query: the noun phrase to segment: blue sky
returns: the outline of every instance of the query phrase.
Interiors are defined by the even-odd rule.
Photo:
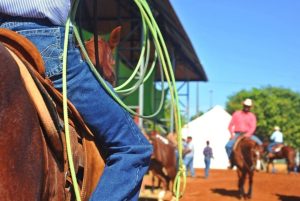
[[[208,77],[209,82],[199,82],[199,99],[198,106],[200,111],[207,111],[211,106],[218,105],[225,106],[229,96],[243,89],[249,90],[254,87],[259,88],[267,86],[272,86],[288,88],[296,92],[300,92],[300,0],[294,0],[197,0],[170,0],[170,1],[191,41]],[[190,84],[190,116],[194,114],[196,110],[196,81]]]

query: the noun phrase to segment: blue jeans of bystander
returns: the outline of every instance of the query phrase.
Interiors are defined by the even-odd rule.
[[[204,158],[205,166],[205,178],[208,178],[209,174],[210,165],[211,161],[211,158],[210,157],[206,157]]]
[[[185,156],[183,160],[184,164],[186,168],[186,173],[187,177],[188,175],[189,170],[191,175],[193,177],[195,177],[195,173],[194,169],[193,164],[194,157],[192,156]]]

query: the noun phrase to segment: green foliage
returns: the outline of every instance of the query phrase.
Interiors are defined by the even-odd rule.
[[[199,117],[203,114],[204,114],[204,112],[200,111],[194,115],[190,118],[190,122],[191,121]]]
[[[260,139],[264,140],[269,138],[273,131],[275,125],[279,126],[284,135],[284,139],[285,143],[290,145],[298,149],[300,148],[300,94],[284,88],[269,87],[265,87],[260,89],[254,88],[249,91],[243,90],[234,95],[230,96],[226,106],[227,111],[232,114],[235,110],[242,109],[242,103],[244,99],[249,98],[253,100],[254,105],[251,110],[256,114],[257,120],[257,125],[256,134]]]

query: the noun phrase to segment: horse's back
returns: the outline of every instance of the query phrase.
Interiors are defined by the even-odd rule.
[[[45,152],[44,147],[45,143],[42,136],[38,118],[34,107],[22,81],[18,66],[12,57],[3,45],[0,42],[0,104],[0,141],[1,145],[0,150],[1,159],[0,166],[0,175],[1,179],[0,186],[0,194],[2,200],[23,200],[25,196],[29,200],[40,200],[41,198],[40,190],[44,185],[44,172]]]

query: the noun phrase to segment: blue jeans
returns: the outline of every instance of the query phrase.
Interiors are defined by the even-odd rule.
[[[195,177],[195,172],[193,166],[193,160],[194,160],[193,156],[185,156],[183,160],[184,164],[186,168],[186,175],[188,175],[189,170],[190,172],[192,177]]]
[[[67,79],[68,97],[75,106],[82,116],[86,123],[94,134],[97,142],[100,146],[106,165],[102,176],[97,186],[90,199],[99,201],[102,200],[138,200],[140,186],[144,175],[148,169],[151,153],[152,155],[152,146],[140,131],[130,115],[117,103],[112,99],[98,82],[90,70],[86,62],[82,60],[80,52],[75,45],[71,30],[69,36],[68,58],[67,65]],[[18,32],[26,37],[34,43],[40,51],[45,63],[46,69],[46,74],[53,82],[56,89],[62,90],[62,58],[64,38],[64,27],[60,27],[56,26],[30,22],[4,22],[1,26]]]
[[[210,157],[206,157],[204,158],[205,166],[205,177],[206,179],[209,175],[209,171],[210,167],[211,159]]]
[[[272,149],[275,145],[280,144],[282,143],[279,142],[273,142],[269,144],[267,149],[268,149],[269,154],[270,153],[274,151]]]
[[[240,133],[235,133],[235,135],[233,139],[229,140],[225,146],[226,152],[228,156],[229,160],[232,153],[233,149],[232,151],[235,142],[236,140],[240,135]],[[256,142],[258,143],[256,144],[262,145],[262,142],[257,136],[253,135],[249,138],[255,141]]]

